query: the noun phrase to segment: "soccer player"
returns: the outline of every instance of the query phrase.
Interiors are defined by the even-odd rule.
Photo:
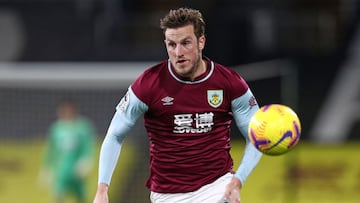
[[[151,192],[150,197],[152,203],[188,203],[199,202],[214,203],[228,201],[234,203],[240,202],[240,189],[249,175],[260,160],[261,154],[249,141],[246,135],[249,121],[251,117],[259,107],[252,93],[244,79],[231,69],[217,63],[202,55],[205,44],[205,23],[201,14],[198,10],[187,8],[181,8],[171,11],[159,21],[165,37],[164,41],[169,59],[149,68],[132,83],[127,92],[118,104],[102,145],[100,155],[98,187],[93,203],[105,203],[109,202],[107,192],[114,169],[120,154],[122,143],[126,135],[140,116],[144,115],[144,123],[150,143],[150,176],[146,184]],[[233,119],[246,140],[245,151],[240,165],[235,172],[233,169],[233,161],[230,155],[230,125]]]
[[[84,188],[85,180],[90,171],[93,159],[93,152],[95,148],[95,128],[90,120],[79,114],[77,106],[72,100],[68,99],[61,102],[57,108],[57,120],[52,123],[49,130],[48,144],[46,153],[44,167],[42,171],[43,177],[44,179],[44,174],[50,175],[52,180],[55,198],[55,203],[61,203],[65,201],[67,195],[70,193],[74,195],[78,203],[85,203],[86,201]]]

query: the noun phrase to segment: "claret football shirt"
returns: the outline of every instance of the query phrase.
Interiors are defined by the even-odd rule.
[[[150,176],[147,182],[147,186],[150,190],[155,192],[170,193],[194,191],[204,185],[212,182],[226,173],[233,171],[233,163],[230,153],[230,125],[233,119],[232,106],[232,101],[248,92],[248,85],[236,72],[221,65],[206,59],[207,65],[207,71],[192,82],[176,74],[169,60],[167,60],[146,70],[130,87],[133,93],[147,108],[144,114],[144,122],[150,143]],[[251,108],[254,104],[248,102],[241,105]]]

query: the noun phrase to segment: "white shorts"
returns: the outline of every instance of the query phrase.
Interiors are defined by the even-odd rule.
[[[234,174],[228,173],[211,183],[203,186],[197,190],[192,192],[182,193],[161,193],[151,192],[150,197],[152,203],[217,203],[221,201],[224,195],[226,187],[232,178]]]

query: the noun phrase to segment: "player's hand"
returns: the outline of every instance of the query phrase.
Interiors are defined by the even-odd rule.
[[[234,177],[233,177],[229,184],[227,185],[224,196],[224,202],[235,203],[240,203],[240,193],[241,183],[239,179]]]
[[[78,177],[83,179],[83,178],[87,177],[90,173],[92,168],[92,163],[91,159],[87,158],[82,158],[84,159],[79,160],[76,165],[75,169],[75,173]]]
[[[108,185],[104,184],[105,183],[100,183],[98,186],[95,197],[93,203],[107,203],[109,202],[108,197],[108,192],[107,194],[108,189]]]
[[[39,179],[39,183],[42,187],[43,186],[47,187],[53,183],[53,175],[52,171],[51,171],[48,169],[42,169],[39,174],[38,181]]]

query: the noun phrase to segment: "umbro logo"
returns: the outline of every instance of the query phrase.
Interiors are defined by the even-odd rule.
[[[174,98],[167,96],[161,99],[161,100],[163,103],[163,105],[172,105],[173,103]]]

